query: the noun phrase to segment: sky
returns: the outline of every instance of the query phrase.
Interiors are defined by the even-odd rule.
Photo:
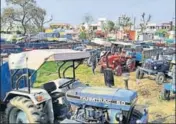
[[[144,11],[148,16],[148,14],[152,14],[151,22],[156,23],[161,23],[171,21],[175,16],[175,0],[36,0],[38,5],[39,6],[45,9],[46,9],[48,18],[52,15],[53,17],[53,23],[63,23],[78,24],[83,22],[83,17],[84,17],[86,13],[88,13],[93,16],[95,22],[96,22],[98,18],[106,18],[110,20],[118,20],[119,15],[125,14],[132,17],[136,17],[137,24],[138,22],[139,24],[141,17],[141,15]],[[5,0],[1,0],[1,8],[7,7],[6,6]]]

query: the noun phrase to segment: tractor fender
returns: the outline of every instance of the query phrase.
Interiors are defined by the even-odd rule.
[[[31,91],[30,95],[28,92],[27,92],[20,90],[16,91],[18,90],[14,90],[7,93],[6,96],[3,101],[6,102],[13,98],[13,97],[18,96],[23,96],[28,98],[32,100],[35,105],[40,104],[42,102],[47,101],[51,99],[50,95],[44,90],[42,89],[37,89],[37,90],[33,92]],[[39,101],[36,99],[36,96],[39,95],[43,97],[43,100]]]
[[[43,89],[35,89],[31,88],[31,93],[26,92],[19,90],[18,91],[16,90],[11,91],[6,94],[6,96],[3,101],[4,103],[8,103],[11,99],[17,96],[22,96],[30,99],[34,104],[35,105],[37,105],[41,103],[46,102],[47,106],[48,117],[51,124],[52,123],[54,122],[54,114],[53,109],[52,100],[49,94]],[[38,95],[43,96],[43,100],[39,101],[37,100],[36,95]]]

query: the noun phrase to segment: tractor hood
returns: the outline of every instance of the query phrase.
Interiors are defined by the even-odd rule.
[[[137,94],[135,91],[123,89],[110,88],[92,87],[80,87],[73,90],[68,91],[66,94],[66,96],[69,102],[78,106],[80,106],[84,104],[86,105],[100,107],[112,109],[118,109],[129,110],[134,103],[135,105],[135,103],[137,99]]]

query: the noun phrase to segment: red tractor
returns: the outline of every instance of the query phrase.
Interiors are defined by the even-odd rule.
[[[107,53],[105,54],[107,55],[102,56],[99,62],[100,66],[100,72],[103,73],[104,69],[108,67],[112,69],[113,70],[115,75],[117,76],[121,76],[123,72],[124,71],[126,70],[131,72],[135,70],[136,66],[135,63],[136,63],[134,59],[132,59],[134,58],[130,56],[126,56],[126,53],[122,52],[123,53],[118,53],[112,54],[109,52]]]

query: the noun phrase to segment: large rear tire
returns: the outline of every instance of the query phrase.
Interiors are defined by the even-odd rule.
[[[144,76],[144,72],[138,68],[136,71],[136,79],[142,79]]]
[[[5,112],[6,116],[6,122],[9,123],[40,123],[40,112],[36,107],[31,100],[25,97],[19,96],[17,96],[10,100],[10,102],[8,104]]]
[[[129,71],[132,72],[135,70],[136,66],[136,62],[134,60],[130,59],[128,59],[126,63],[126,65]]]

